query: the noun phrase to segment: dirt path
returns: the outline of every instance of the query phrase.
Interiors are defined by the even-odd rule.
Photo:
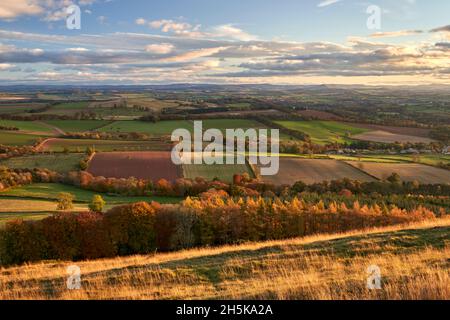
[[[53,140],[57,140],[59,138],[49,138],[47,139],[46,139],[40,143],[40,144],[35,147],[35,150],[38,151],[43,151],[43,148],[45,144]]]
[[[36,121],[36,122],[45,126],[53,130],[54,132],[55,133],[59,135],[66,135],[66,133],[61,129],[55,126],[53,126],[47,123],[40,121]]]

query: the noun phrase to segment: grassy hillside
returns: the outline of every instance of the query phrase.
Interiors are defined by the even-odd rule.
[[[335,235],[319,235],[306,238],[191,250],[150,256],[135,256],[75,263],[81,268],[81,290],[66,290],[67,268],[72,262],[50,262],[0,269],[0,299],[214,299],[218,298],[227,299],[449,299],[450,278],[448,270],[450,219],[443,219],[407,226],[401,226]],[[367,267],[377,265],[381,272],[381,290],[367,290]]]

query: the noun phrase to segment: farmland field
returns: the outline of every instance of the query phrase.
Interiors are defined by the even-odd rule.
[[[13,103],[9,104],[0,104],[0,114],[23,114],[32,110],[42,108],[46,106],[46,104],[42,103],[17,103],[11,104]]]
[[[184,120],[176,120],[174,121],[161,121],[154,123],[150,122],[138,121],[116,121],[99,129],[98,131],[105,132],[132,132],[145,133],[155,135],[171,135],[172,131],[179,128],[184,128],[192,131],[192,122]]]
[[[165,179],[169,181],[173,181],[181,177],[180,167],[172,163],[170,152],[110,152],[106,153],[98,153],[90,160],[88,171],[96,176],[100,176],[120,178],[124,178],[133,177],[143,179],[149,179],[155,181],[161,179]]]
[[[96,120],[77,120],[79,121],[71,120],[46,120],[45,123],[58,128],[66,132],[80,132],[91,131],[97,129],[106,125],[110,123],[110,121]]]
[[[434,141],[428,138],[409,135],[398,134],[392,133],[385,131],[378,130],[376,131],[371,131],[359,134],[353,135],[352,138],[359,140],[370,141],[384,143],[396,143],[394,142],[405,143],[409,142],[412,143],[429,143]]]
[[[170,144],[163,141],[135,141],[113,140],[76,139],[63,139],[55,138],[45,142],[40,148],[44,151],[61,152],[66,148],[72,152],[84,152],[88,147],[92,147],[97,151],[105,152],[112,151],[136,151],[143,150],[141,151],[150,150],[170,150],[171,146]]]
[[[95,194],[100,194],[106,202],[106,204],[116,204],[131,203],[143,201],[156,201],[162,203],[176,203],[180,201],[180,198],[174,197],[165,197],[151,196],[133,197],[110,194],[104,194],[88,190],[81,189],[74,186],[66,185],[55,183],[37,183],[28,185],[20,187],[13,188],[0,192],[0,197],[3,199],[7,199],[44,200],[54,200],[58,199],[58,194],[61,192],[67,192],[73,194],[75,197],[74,203],[89,203]]]
[[[425,165],[412,163],[400,163],[396,164],[376,163],[365,163],[350,161],[348,163],[357,168],[364,171],[377,178],[383,180],[390,176],[393,172],[399,174],[402,180],[407,181],[412,181],[416,180],[421,183],[430,184],[435,184],[439,183],[446,184],[450,184],[450,171],[443,169]]]
[[[16,213],[41,213],[56,212],[57,202],[55,201],[34,200],[24,199],[17,199],[2,197],[0,197],[0,218],[4,218],[7,213],[11,214]],[[76,204],[73,208],[77,211],[83,211],[87,210],[87,206],[85,205]]]
[[[311,137],[312,142],[323,145],[325,144],[338,142],[339,143],[351,142],[352,140],[350,136],[363,133],[367,131],[366,129],[356,127],[349,124],[332,121],[318,121],[315,120],[311,121],[275,121],[276,123],[289,129],[303,132],[307,134]]]
[[[41,134],[46,135],[44,134],[49,134],[53,133],[53,130],[47,126],[39,122],[35,121],[24,121],[4,120],[0,120],[0,126],[7,127],[15,127],[19,129],[21,131],[27,131],[32,133]],[[9,132],[14,133],[14,130]]]
[[[145,133],[155,135],[171,135],[173,131],[179,128],[188,129],[191,133],[193,130],[194,121],[182,120],[174,120],[172,121],[161,121],[153,123],[152,122],[136,121],[116,121],[99,129],[102,132],[134,132]],[[237,119],[208,119],[202,121],[204,131],[210,128],[216,128],[220,130],[239,128],[245,129],[252,128],[264,128],[265,126],[253,120]]]
[[[36,143],[40,138],[45,138],[45,136],[28,134],[16,133],[12,131],[0,131],[0,144],[11,146],[15,146],[32,145]]]
[[[44,114],[49,114],[64,115],[68,115],[73,114],[77,112],[87,111],[88,102],[82,101],[80,102],[66,102],[58,104],[53,106],[48,110],[47,110],[41,113]]]
[[[201,164],[183,164],[182,167],[183,173],[183,177],[186,178],[194,179],[198,177],[201,177],[209,181],[217,178],[221,181],[227,182],[229,183],[233,181],[234,174],[239,174],[248,173],[251,177],[255,177],[251,169],[248,164],[215,164],[211,165]]]
[[[17,157],[14,157],[6,160],[0,161],[0,166],[5,166],[9,168],[17,169],[26,169],[43,168],[62,173],[79,170],[79,163],[85,156],[84,154],[76,153],[70,154],[41,154]]]
[[[354,180],[358,180],[363,182],[368,181],[374,181],[375,179],[368,175],[342,161],[321,159],[310,159],[288,158],[280,157],[279,171],[277,175],[271,176],[264,176],[263,180],[277,185],[288,184],[293,184],[298,181],[303,181],[304,183],[309,184],[325,181],[336,180],[347,178]]]

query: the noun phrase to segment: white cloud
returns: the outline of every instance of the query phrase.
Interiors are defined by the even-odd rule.
[[[225,24],[227,25],[223,25],[215,27],[214,30],[215,31],[214,36],[222,37],[227,38],[238,39],[236,40],[247,41],[255,40],[258,38],[230,24]]]
[[[147,24],[147,21],[143,18],[139,18],[135,20],[135,23],[138,25],[143,25]]]
[[[325,7],[336,3],[342,1],[340,0],[326,0],[322,1],[316,6],[321,7]]]
[[[34,15],[41,14],[45,9],[39,4],[37,0],[2,0],[0,3],[0,18],[7,19],[13,19],[19,16],[24,15]]]
[[[15,67],[15,65],[6,63],[0,63],[0,71],[6,71],[10,69]]]
[[[150,53],[159,54],[163,55],[164,54],[168,54],[172,52],[175,46],[169,43],[162,43],[160,44],[155,44],[147,45],[145,49],[146,51]]]
[[[149,27],[155,29],[159,29],[165,33],[173,33],[177,35],[188,36],[193,37],[197,37],[203,35],[199,31],[201,25],[196,25],[194,26],[188,23],[171,20],[161,19],[163,20],[155,20],[148,23]],[[138,19],[141,24],[143,21]]]

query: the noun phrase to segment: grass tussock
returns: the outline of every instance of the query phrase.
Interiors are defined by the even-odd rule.
[[[408,225],[381,228],[330,235],[316,235],[297,239],[251,243],[213,248],[202,248],[171,253],[124,257],[74,263],[81,268],[81,290],[67,290],[67,267],[74,262],[47,262],[0,269],[0,299],[450,299],[450,218],[431,221],[418,222]],[[367,268],[371,265],[377,265],[381,271],[381,290],[367,290]]]

